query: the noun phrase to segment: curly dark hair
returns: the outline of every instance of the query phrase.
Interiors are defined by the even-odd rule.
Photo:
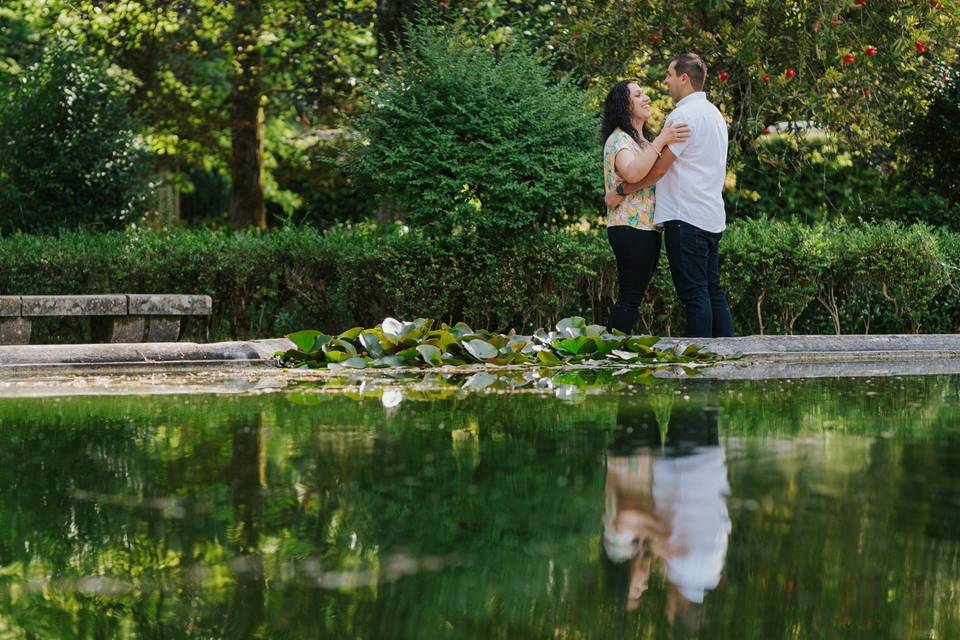
[[[631,118],[629,84],[640,84],[633,80],[621,80],[613,86],[608,93],[604,103],[601,131],[601,145],[605,144],[607,139],[616,128],[620,128],[640,144],[644,143],[644,138],[650,139],[651,135],[649,128],[644,124],[642,132],[635,131]]]

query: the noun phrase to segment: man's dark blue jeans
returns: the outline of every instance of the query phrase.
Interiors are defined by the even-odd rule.
[[[719,242],[722,234],[708,232],[685,222],[675,220],[664,223],[665,244],[675,289],[684,308],[687,326],[687,337],[727,337],[733,335],[732,317],[723,291],[720,286],[719,267]]]

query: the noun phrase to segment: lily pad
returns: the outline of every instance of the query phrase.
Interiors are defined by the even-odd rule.
[[[338,337],[345,340],[354,340],[360,335],[363,330],[363,327],[354,327],[341,333]]]
[[[556,325],[557,331],[565,337],[577,337],[585,334],[587,327],[584,318],[577,316],[561,319]]]
[[[393,318],[388,317],[381,323],[381,327],[384,333],[389,337],[395,340],[399,340],[403,334],[404,324]]]
[[[438,347],[424,344],[417,347],[416,348],[422,359],[428,364],[432,366],[440,366],[442,363],[442,352]]]
[[[358,335],[362,346],[372,358],[380,358],[384,356],[385,352],[377,335],[371,332],[365,332]]]
[[[491,344],[480,339],[473,339],[471,340],[465,340],[462,345],[472,356],[479,360],[483,361],[498,356],[498,349]]]
[[[583,355],[591,353],[597,350],[597,345],[593,338],[582,336],[579,337],[556,341],[555,345],[573,355]]]
[[[296,345],[298,350],[302,352],[310,352],[316,350],[315,344],[318,336],[326,336],[322,332],[314,330],[304,330],[287,335],[286,338],[290,340]]]
[[[563,364],[563,361],[555,355],[552,351],[547,350],[537,351],[537,357],[541,363],[547,366],[558,366]]]

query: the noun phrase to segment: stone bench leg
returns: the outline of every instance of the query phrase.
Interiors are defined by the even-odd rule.
[[[179,339],[181,324],[181,316],[147,316],[146,342],[177,342]]]
[[[2,317],[0,320],[0,344],[5,345],[10,345],[29,344],[31,335],[32,323],[30,319],[19,317]]]
[[[98,342],[117,343],[138,343],[144,341],[146,323],[144,316],[105,316],[92,318],[92,329],[93,339]]]

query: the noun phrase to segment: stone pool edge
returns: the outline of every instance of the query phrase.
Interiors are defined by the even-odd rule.
[[[294,345],[285,338],[213,343],[157,343],[0,346],[0,376],[35,371],[93,372],[107,374],[114,372],[173,370],[212,370],[228,368],[275,368],[273,354],[290,348]],[[709,339],[665,338],[658,344],[659,348],[696,343],[721,356],[743,355],[724,368],[764,365],[779,368],[800,364],[943,361],[960,364],[960,334],[907,334],[903,335],[778,336],[751,336]],[[457,370],[485,368],[478,365]]]

